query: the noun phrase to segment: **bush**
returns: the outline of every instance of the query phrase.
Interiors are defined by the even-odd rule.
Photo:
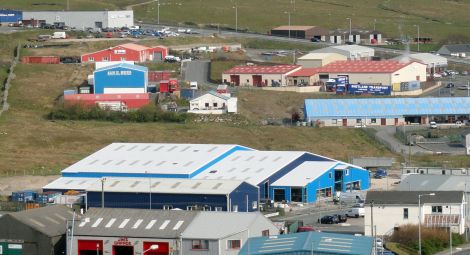
[[[100,108],[97,106],[86,106],[78,104],[74,104],[72,105],[62,106],[54,108],[48,115],[47,118],[51,120],[98,120],[102,121],[125,122],[156,122],[160,121],[169,122],[185,122],[188,118],[188,114],[180,114],[172,112],[165,112],[158,110],[154,105],[149,105],[137,110],[133,110],[126,112],[114,111]]]

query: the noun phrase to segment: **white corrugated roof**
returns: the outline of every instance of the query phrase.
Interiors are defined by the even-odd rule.
[[[338,162],[322,161],[306,161],[285,175],[281,178],[271,184],[271,186],[292,186],[303,187],[334,167],[338,164]]]
[[[447,65],[447,60],[445,57],[439,56],[429,53],[418,53],[414,54],[411,54],[410,57],[413,60],[415,60],[427,65],[435,63],[433,64],[437,65]]]
[[[203,172],[195,176],[194,179],[205,179],[228,180],[238,180],[245,181],[256,186],[262,181],[278,171],[285,166],[305,153],[301,151],[237,151],[232,154],[223,160],[215,164]]]
[[[228,194],[237,188],[237,187],[244,182],[235,180],[201,180],[191,179],[169,178],[114,178],[106,177],[104,184],[104,188],[105,192],[140,192],[165,193],[188,194],[220,194],[224,195]],[[87,191],[102,191],[101,182],[96,182],[87,188]]]
[[[344,57],[344,56],[340,54],[331,52],[327,52],[321,53],[322,52],[319,52],[315,53],[309,53],[297,59],[300,60],[310,60],[323,59],[327,58],[331,56],[337,56],[345,58]]]
[[[215,144],[177,144],[155,143],[113,143],[83,159],[62,171],[63,174],[72,173],[121,173],[142,174],[146,173],[153,174],[180,174],[188,175],[233,149],[250,149],[245,147],[237,145]]]
[[[54,190],[84,190],[94,183],[99,181],[99,179],[97,178],[89,178],[69,177],[60,177],[43,187],[43,189]]]

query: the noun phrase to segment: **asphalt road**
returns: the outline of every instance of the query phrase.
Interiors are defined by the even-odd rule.
[[[470,76],[464,76],[458,75],[453,77],[445,77],[441,79],[442,83],[440,87],[426,93],[421,96],[440,97],[470,97],[470,90],[464,89],[459,89],[459,87],[464,86],[468,84],[470,80]],[[452,83],[456,86],[453,88],[448,88],[446,87],[448,83]]]

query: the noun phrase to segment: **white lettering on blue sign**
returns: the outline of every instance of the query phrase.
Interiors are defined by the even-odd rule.
[[[109,76],[128,76],[132,75],[132,71],[128,70],[125,70],[121,71],[108,71],[107,74]]]
[[[15,16],[15,14],[0,14],[1,17],[11,17]]]

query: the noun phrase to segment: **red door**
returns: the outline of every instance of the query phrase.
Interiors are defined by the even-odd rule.
[[[395,118],[394,121],[395,125],[398,125],[398,118]]]
[[[383,118],[381,120],[381,125],[384,126],[386,125],[386,120],[387,119]]]
[[[169,255],[170,250],[169,247],[169,243],[165,242],[145,242],[144,240],[143,245],[143,251],[149,250],[142,254],[143,255]],[[150,249],[152,245],[156,245],[159,247],[155,250],[151,250],[148,249]]]
[[[260,87],[262,86],[262,79],[261,75],[253,75],[252,78],[253,82],[253,86]]]
[[[232,83],[236,86],[239,86],[240,84],[240,76],[238,75],[230,75],[230,79],[231,83]]]
[[[94,254],[103,255],[103,241],[101,240],[78,240],[77,251],[78,249],[78,255],[89,255]]]
[[[347,119],[343,119],[342,121],[342,125],[345,126],[347,126]]]

